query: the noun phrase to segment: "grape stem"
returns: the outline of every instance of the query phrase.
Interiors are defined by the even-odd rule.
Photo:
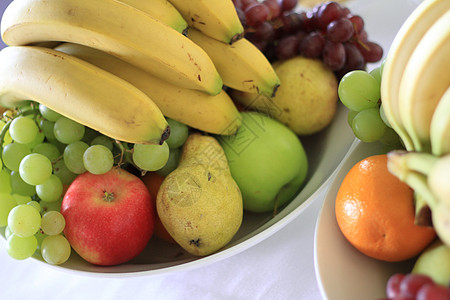
[[[134,162],[132,158],[132,156],[133,150],[129,148],[128,144],[117,140],[116,139],[114,144],[120,151],[119,157],[120,156],[118,164],[117,162],[117,167],[121,167],[126,164],[130,164],[131,165],[135,168],[140,171],[142,176],[146,174],[147,171],[144,170],[138,167]]]

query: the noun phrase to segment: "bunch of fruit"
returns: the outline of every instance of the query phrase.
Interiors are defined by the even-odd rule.
[[[371,71],[352,71],[343,76],[339,84],[340,101],[349,108],[349,122],[356,137],[365,142],[380,141],[395,149],[383,155],[369,157],[355,165],[343,181],[336,199],[336,215],[341,230],[351,244],[367,255],[380,260],[389,261],[416,260],[410,275],[394,274],[387,283],[387,296],[391,299],[450,299],[448,284],[450,279],[450,192],[449,188],[450,168],[450,100],[450,76],[447,70],[450,63],[450,2],[443,1],[425,0],[408,18],[394,40],[388,55],[382,66]],[[354,179],[362,174],[367,178],[359,180]],[[408,207],[401,206],[404,201],[408,202]],[[385,181],[387,177],[392,178],[389,182]],[[378,157],[383,157],[381,163]],[[396,208],[393,212],[393,202]]]
[[[2,119],[3,128],[1,133],[2,165],[0,176],[0,226],[5,228],[8,253],[19,260],[40,254],[47,263],[60,264],[69,259],[71,248],[88,262],[100,265],[111,265],[126,262],[140,253],[151,237],[159,220],[176,243],[193,255],[209,255],[227,244],[241,226],[244,209],[255,212],[274,212],[293,198],[306,180],[308,161],[300,139],[292,128],[258,112],[240,112],[223,86],[233,91],[274,97],[280,85],[280,80],[271,63],[244,35],[244,28],[231,1],[163,1],[103,0],[94,2],[87,0],[16,0],[10,4],[3,15],[1,33],[7,47],[0,51],[0,106],[7,108]],[[154,198],[142,180],[149,171],[165,177]],[[337,98],[337,80],[331,75],[333,84],[329,88],[334,108]],[[319,64],[314,67],[329,77],[332,72]],[[330,122],[335,113],[333,108],[325,124]],[[221,11],[219,17],[210,11]]]
[[[271,61],[287,59],[299,55],[311,58],[319,58],[340,77],[351,70],[365,69],[366,63],[379,62],[383,55],[383,48],[376,43],[369,40],[364,25],[363,19],[359,16],[351,13],[349,9],[334,1],[330,1],[318,4],[310,11],[296,11],[297,1],[293,0],[267,0],[263,1],[251,0],[233,0],[234,4],[242,22],[245,26],[245,36],[256,45]]]

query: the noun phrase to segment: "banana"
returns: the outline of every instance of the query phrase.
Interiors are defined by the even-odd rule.
[[[400,116],[403,123],[408,134],[411,138],[416,151],[425,151],[429,152],[431,149],[430,136],[430,126],[433,113],[443,94],[450,86],[450,6],[449,4],[447,12],[440,17],[428,30],[417,45],[409,59],[400,82],[398,104],[400,108]],[[450,119],[450,114],[447,114],[446,118]]]
[[[447,90],[439,101],[433,114],[431,121],[430,130],[431,150],[434,155],[441,156],[446,154],[450,154],[450,87]]]
[[[198,46],[187,38],[172,28],[155,19],[146,13],[124,3],[114,0],[18,0],[12,2],[5,11],[1,23],[1,32],[4,42],[9,45],[24,45],[37,42],[52,41],[63,41],[81,44],[105,51],[145,70],[156,76],[180,86],[203,91],[214,95],[220,93],[223,83],[209,56]]]
[[[185,35],[188,25],[186,21],[176,8],[167,0],[118,0],[121,2],[125,3],[138,9],[150,15],[156,19],[169,26],[181,33]]]
[[[214,97],[205,93],[193,90],[180,88],[151,75],[117,58],[99,50],[76,44],[64,43],[54,49],[75,56],[101,68],[129,82],[138,88],[150,97],[160,109],[165,116],[176,120],[196,129],[215,134],[221,134],[225,135],[234,134],[241,125],[241,117],[237,109],[228,94],[224,91]]]
[[[273,97],[280,84],[280,81],[271,64],[260,50],[254,46],[251,42],[244,38],[229,45],[212,38],[193,28],[188,28],[188,37],[205,51],[210,57],[214,63],[225,85],[234,89],[246,92],[262,94],[268,97]]]
[[[162,113],[149,97],[129,83],[109,73],[82,60],[55,50],[36,46],[9,46],[0,51],[0,105],[7,108],[14,108],[23,101],[32,100],[43,104],[65,116],[117,140],[133,143],[145,143],[160,144],[168,138],[170,131],[167,123]]]
[[[425,0],[416,8],[403,24],[397,34],[393,41],[388,54],[384,63],[381,86],[381,97],[383,104],[384,111],[389,122],[402,140],[407,150],[413,150],[414,146],[410,136],[406,132],[400,116],[399,95],[400,82],[409,59],[417,45],[428,30],[440,16],[447,12],[450,6],[450,1],[442,0]]]
[[[183,16],[190,26],[199,30],[205,34],[224,43],[231,44],[244,37],[244,29],[240,21],[233,3],[231,0],[169,0],[178,10]]]
[[[394,151],[388,153],[388,168],[390,172],[406,183],[421,197],[425,200],[431,211],[432,224],[439,237],[446,245],[450,246],[450,187],[449,183],[450,173],[450,154],[444,156],[438,157],[428,153],[411,151]]]

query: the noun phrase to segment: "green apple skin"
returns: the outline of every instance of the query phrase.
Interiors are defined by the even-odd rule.
[[[219,141],[222,146],[227,157],[232,176],[237,183],[242,192],[244,209],[253,212],[264,212],[273,211],[276,206],[280,207],[294,197],[304,182],[308,171],[308,163],[305,151],[297,135],[285,125],[274,119],[264,114],[256,112],[241,112],[242,118],[242,125],[234,136],[219,136]]]
[[[450,248],[439,240],[436,240],[423,251],[416,261],[412,270],[412,273],[428,275],[437,283],[444,286],[448,286],[450,279]]]

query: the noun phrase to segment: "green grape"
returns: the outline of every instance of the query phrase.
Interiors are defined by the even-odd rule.
[[[383,136],[387,127],[382,120],[380,116],[378,108],[369,108],[358,113],[354,118],[352,124],[352,128],[355,135],[358,138],[362,141],[368,143],[374,142],[380,140]]]
[[[7,240],[6,246],[7,252],[11,257],[18,260],[22,260],[31,257],[37,249],[37,240],[34,235],[26,237],[21,237],[13,233]]]
[[[12,195],[10,194],[0,193],[0,227],[3,227],[8,225],[8,216],[11,210],[17,205],[16,201]]]
[[[159,175],[165,177],[169,174],[174,170],[175,170],[178,165],[179,160],[181,152],[181,148],[177,148],[175,149],[171,149],[169,155],[168,161],[164,167],[156,171]]]
[[[350,127],[352,126],[352,124],[354,117],[360,112],[354,111],[349,110],[348,113],[347,117],[347,121]]]
[[[39,202],[32,200],[34,201],[30,201],[26,204],[31,206],[34,207],[39,213],[41,209]]]
[[[372,75],[377,81],[380,88],[381,85],[381,68],[379,67],[374,68],[371,72],[370,70],[369,74]]]
[[[38,131],[35,138],[32,142],[25,144],[31,149],[33,149],[36,145],[40,144],[44,141],[45,137],[44,132],[42,131]]]
[[[83,164],[87,171],[94,174],[103,174],[109,171],[113,167],[114,161],[113,155],[111,151],[106,147],[102,145],[94,145],[85,150],[83,157]]]
[[[53,202],[46,202],[41,200],[40,202],[41,210],[41,214],[45,214],[46,212],[53,211],[60,211],[62,203],[62,198],[57,201]]]
[[[20,164],[19,171],[21,178],[27,183],[33,185],[38,185],[44,183],[52,174],[52,164],[49,159],[45,156],[41,154],[37,153],[32,153],[23,158]]]
[[[43,240],[49,235],[45,234],[42,230],[40,230],[34,235],[37,240],[37,249],[40,250]]]
[[[366,72],[361,70],[356,70],[347,73],[342,78],[339,84],[338,91],[339,97],[342,103],[351,110],[356,111],[361,111],[370,108],[376,107],[380,98],[380,90],[378,82],[373,76]]]
[[[27,183],[22,179],[18,171],[12,171],[10,175],[11,189],[12,193],[24,196],[32,196],[36,194],[35,186]]]
[[[380,117],[381,117],[386,126],[392,128],[392,127],[389,122],[386,116],[384,111],[383,104],[381,104],[379,110],[380,110],[379,114],[380,112]]]
[[[46,119],[52,122],[56,122],[58,119],[62,117],[62,115],[53,110],[42,104],[39,104],[39,110],[42,116]]]
[[[111,151],[113,151],[113,141],[112,139],[108,137],[103,135],[99,135],[92,140],[90,144],[91,146],[96,145],[102,145],[109,149]]]
[[[17,235],[22,237],[26,237],[34,235],[39,229],[41,224],[41,216],[39,212],[35,207],[26,204],[18,205],[11,210],[8,216],[8,226],[13,233]]]
[[[23,116],[20,116],[13,119],[11,123],[9,128],[10,134],[13,140],[19,143],[24,144],[31,143],[35,139],[39,129],[34,120]]]
[[[3,139],[3,146],[4,146],[11,143],[12,141],[12,139],[9,132],[9,128],[6,132],[6,133]],[[3,128],[6,124],[6,122],[2,120],[0,120],[0,131],[4,129]]]
[[[48,263],[54,265],[59,265],[67,261],[70,257],[71,252],[71,248],[70,244],[66,238],[63,235],[60,234],[56,235],[47,236],[42,242],[41,249],[41,254],[44,260]]]
[[[58,176],[61,181],[64,185],[70,185],[72,182],[77,176],[78,175],[74,173],[69,170],[66,165],[64,161],[65,160],[59,160],[54,163],[53,167],[54,171],[54,175]]]
[[[9,172],[5,169],[1,169],[0,174],[0,193],[9,194],[12,192],[11,183],[11,177]]]
[[[5,228],[5,239],[8,239],[10,235],[11,236],[13,234],[7,225]]]
[[[181,147],[187,139],[189,132],[188,126],[182,123],[172,119],[168,118],[167,117],[167,121],[169,125],[170,129],[170,135],[168,139],[166,141],[170,149],[173,149]]]
[[[398,135],[393,129],[388,127],[385,132],[383,136],[380,140],[381,143],[388,146],[392,146],[395,148],[399,148],[401,147],[401,143]]]
[[[85,126],[65,117],[60,117],[55,123],[54,128],[54,132],[55,138],[59,141],[64,144],[70,144],[79,141],[83,138],[85,131]]]
[[[12,194],[12,195],[15,200],[17,205],[26,204],[33,200],[32,199],[30,196],[25,196],[17,194]]]
[[[41,129],[45,136],[48,140],[55,140],[56,138],[54,134],[54,124],[56,123],[45,119],[41,119],[39,123]]]
[[[64,150],[63,156],[66,167],[73,173],[78,174],[85,173],[86,169],[83,163],[83,155],[85,151],[89,148],[89,145],[81,141],[77,141],[66,146]]]
[[[44,182],[44,183],[37,185],[36,186],[36,192],[40,199],[47,202],[54,202],[60,199],[62,195],[63,191],[63,185],[61,181],[58,176],[52,174],[49,179]]]
[[[31,153],[31,151],[29,147],[24,144],[16,143],[12,143],[7,145],[3,148],[2,155],[2,159],[5,166],[12,171],[18,171],[19,169],[20,163],[24,157]]]
[[[52,162],[59,158],[61,154],[58,148],[53,144],[46,142],[44,142],[39,144],[32,148],[32,152],[35,153],[39,153],[47,157]]]
[[[47,211],[42,217],[41,228],[44,233],[48,235],[56,235],[62,233],[65,227],[65,219],[63,215],[59,212],[57,211]]]
[[[85,127],[85,132],[83,137],[81,140],[86,143],[92,145],[92,141],[95,140],[93,139],[99,136],[103,136],[99,132],[89,127]]]
[[[155,171],[161,169],[167,163],[169,156],[169,147],[165,141],[162,145],[157,145],[135,144],[133,149],[132,158],[134,163],[140,168],[147,171]]]

